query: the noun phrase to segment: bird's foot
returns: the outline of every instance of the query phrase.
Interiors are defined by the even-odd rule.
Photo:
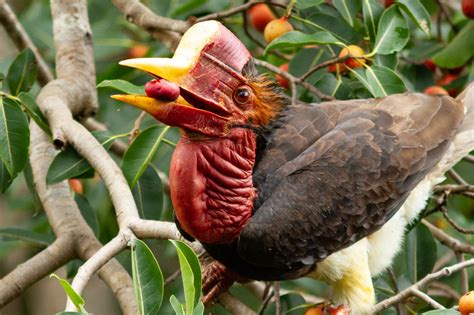
[[[318,304],[306,309],[304,315],[349,315],[351,314],[351,310],[348,306],[342,305],[336,306],[330,305],[330,302],[325,302]]]
[[[228,290],[232,285],[235,281],[242,282],[248,281],[236,273],[232,271],[217,261],[212,261],[205,269],[203,273],[203,283],[202,288],[203,294],[202,303],[207,307],[212,306],[217,300],[220,295]]]

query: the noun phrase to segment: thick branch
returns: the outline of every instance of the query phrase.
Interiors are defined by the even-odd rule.
[[[232,314],[249,315],[255,315],[256,313],[246,305],[232,295],[228,292],[226,292],[219,296],[218,301],[218,302]]]
[[[48,247],[25,262],[19,265],[12,271],[0,280],[0,308],[1,308],[20,295],[33,284],[51,273],[74,258],[74,247],[70,245],[73,243],[72,235],[68,234],[63,234]]]

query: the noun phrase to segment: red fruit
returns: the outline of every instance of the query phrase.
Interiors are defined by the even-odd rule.
[[[346,72],[347,69],[346,68],[342,63],[331,64],[327,69],[327,71],[331,73],[337,73],[339,70],[339,73],[343,73]]]
[[[346,306],[341,305],[337,307],[332,307],[331,305],[328,309],[330,315],[348,315],[351,313],[351,309],[350,308]]]
[[[275,39],[286,33],[294,30],[292,25],[288,22],[286,17],[281,17],[283,18],[276,19],[267,24],[264,30],[264,36],[265,40],[269,43]]]
[[[430,86],[424,90],[424,93],[430,95],[449,95],[447,91],[443,88],[439,86]]]
[[[386,8],[390,7],[395,1],[396,0],[384,0],[383,3],[385,7]]]
[[[316,305],[318,306],[309,307],[309,308],[305,310],[304,315],[324,315],[324,305]]]
[[[474,19],[474,0],[462,0],[462,10],[464,14],[464,15],[470,19]]]
[[[279,84],[282,88],[287,89],[289,88],[289,84],[287,80],[285,78],[278,74],[276,74],[276,78]],[[287,62],[279,67],[282,71],[288,72],[289,66]]]
[[[445,86],[450,84],[459,77],[459,75],[450,73],[447,73],[440,79],[436,81],[436,84],[439,85]]]
[[[468,314],[474,313],[474,291],[470,291],[462,296],[459,300],[459,311],[460,311],[462,315],[470,315]]]
[[[261,32],[263,32],[267,24],[276,18],[272,11],[270,9],[266,4],[260,3],[250,8],[247,13],[251,23],[255,29],[256,29]]]
[[[129,48],[127,56],[129,57],[127,58],[140,58],[144,57],[147,53],[149,49],[148,45],[138,44]]]
[[[180,94],[180,90],[179,86],[173,83],[160,78],[156,79],[150,81],[146,83],[145,88],[145,92],[148,97],[154,98],[163,101],[173,101],[177,99]]]
[[[433,72],[435,72],[437,66],[435,64],[432,59],[427,59],[424,63],[425,67],[427,68]]]
[[[365,53],[362,48],[356,45],[350,45],[344,48],[343,48],[339,54],[339,57],[343,57],[349,54],[355,57],[359,57],[365,55]],[[362,68],[365,64],[366,63],[365,59],[361,58],[350,58],[346,60],[345,60],[344,64],[349,68]]]
[[[82,183],[79,179],[71,178],[69,180],[68,178],[68,183],[71,190],[75,192],[76,194],[81,195],[85,192],[84,191]]]

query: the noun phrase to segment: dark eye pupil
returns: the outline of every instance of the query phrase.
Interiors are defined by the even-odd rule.
[[[240,90],[238,93],[238,97],[241,99],[246,99],[249,97],[249,93],[248,90]]]
[[[247,102],[250,97],[250,91],[246,88],[241,88],[237,90],[235,94],[235,99],[237,102],[242,104],[243,103]]]

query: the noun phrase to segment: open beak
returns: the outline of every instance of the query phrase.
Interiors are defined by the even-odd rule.
[[[227,29],[220,23],[216,21],[206,21],[194,25],[184,34],[172,58],[140,58],[124,60],[120,64],[145,71],[155,77],[164,79],[179,86],[180,96],[174,101],[165,101],[142,95],[112,95],[113,98],[127,103],[151,114],[157,119],[167,124],[183,127],[184,123],[180,122],[174,115],[172,120],[168,117],[179,112],[196,117],[194,121],[215,120],[228,121],[234,109],[232,100],[233,92],[245,79],[241,73],[242,68],[250,59],[250,54],[243,44]],[[192,121],[184,117],[183,121]],[[195,129],[202,130],[204,126]]]

